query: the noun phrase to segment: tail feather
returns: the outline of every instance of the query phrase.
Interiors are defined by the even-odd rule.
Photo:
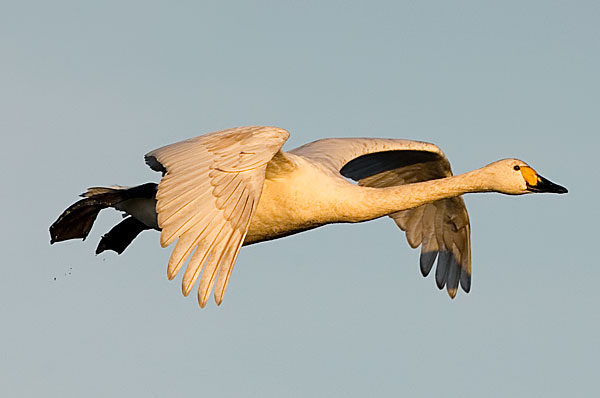
[[[100,200],[95,197],[86,197],[67,208],[50,227],[51,244],[62,241],[72,239],[85,239],[89,233],[96,218],[100,210],[110,206],[106,200]]]
[[[149,183],[134,187],[123,187],[119,186],[107,187],[94,187],[89,189],[81,195],[83,198],[66,209],[50,227],[51,244],[72,239],[86,239],[98,214],[102,209],[115,206],[130,199],[139,198],[152,198],[156,191],[156,184]],[[97,254],[107,250],[112,250],[120,254],[140,232],[146,229],[152,229],[133,217],[128,217],[103,236],[97,249]]]

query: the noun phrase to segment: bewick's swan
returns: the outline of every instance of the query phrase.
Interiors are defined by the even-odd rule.
[[[428,276],[437,256],[436,283],[440,289],[446,288],[451,298],[455,297],[459,283],[465,292],[469,292],[471,283],[471,261],[469,217],[461,194],[476,192],[497,192],[514,195],[536,192],[566,193],[567,189],[545,179],[524,162],[516,159],[499,160],[477,170],[454,176],[443,152],[433,144],[408,140],[360,138],[332,138],[315,141],[288,152],[280,151],[290,134],[282,128],[251,126],[215,132],[156,149],[144,156],[151,169],[164,173],[159,184],[149,183],[134,187],[89,188],[80,201],[65,210],[50,228],[51,243],[78,238],[86,238],[99,211],[110,206],[129,215],[101,238],[96,254],[110,249],[120,254],[141,231],[148,229],[160,230],[160,245],[166,247],[177,241],[168,264],[168,278],[173,279],[186,261],[191,256],[182,280],[183,294],[187,296],[199,277],[198,302],[203,308],[215,283],[214,297],[217,304],[221,303],[240,248],[244,245],[278,238],[332,223],[356,223],[389,215],[404,232],[411,247],[421,246],[420,268],[423,275]]]

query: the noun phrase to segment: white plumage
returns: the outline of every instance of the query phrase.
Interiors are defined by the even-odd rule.
[[[468,214],[461,194],[492,191],[510,194],[537,192],[563,193],[567,190],[541,177],[524,162],[516,159],[506,159],[458,176],[452,176],[450,165],[442,151],[433,144],[409,140],[354,138],[335,138],[316,141],[286,153],[280,150],[290,134],[282,128],[253,126],[235,128],[201,136],[160,148],[147,154],[146,161],[155,170],[164,172],[155,195],[144,186],[104,190],[95,202],[78,203],[95,198],[93,193],[64,212],[51,228],[52,242],[86,236],[100,207],[115,207],[134,216],[130,223],[139,229],[128,234],[123,245],[112,242],[123,234],[119,230],[105,235],[98,250],[112,249],[120,253],[141,230],[158,226],[161,231],[160,244],[165,247],[177,241],[168,264],[168,278],[173,279],[189,258],[182,282],[182,293],[187,296],[199,278],[198,301],[203,308],[213,287],[216,304],[221,303],[241,245],[274,239],[330,223],[361,222],[389,215],[406,234],[411,248],[422,247],[420,266],[424,277],[429,273],[437,257],[436,282],[440,289],[446,287],[450,296],[455,297],[459,283],[466,292],[470,291],[471,269],[470,230]],[[99,206],[91,221],[80,216],[76,224],[73,216],[82,205]],[[156,214],[157,220],[134,218],[142,214]]]

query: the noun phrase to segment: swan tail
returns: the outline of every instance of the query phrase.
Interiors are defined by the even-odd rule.
[[[125,202],[134,199],[154,199],[157,184],[149,183],[134,187],[123,187],[119,186],[109,187],[97,187],[89,188],[85,193],[81,194],[83,198],[67,208],[49,228],[51,244],[72,239],[86,239],[100,211],[106,208],[112,207],[121,210],[127,211],[129,207]],[[120,255],[141,231],[154,228],[134,217],[129,216],[114,227],[102,237],[96,251],[96,255],[106,250],[113,250]]]

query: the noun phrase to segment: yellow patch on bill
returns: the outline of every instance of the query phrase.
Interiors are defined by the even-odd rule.
[[[536,186],[538,181],[538,177],[536,171],[533,169],[529,167],[525,166],[521,166],[520,169],[522,175],[526,182],[529,186]]]

